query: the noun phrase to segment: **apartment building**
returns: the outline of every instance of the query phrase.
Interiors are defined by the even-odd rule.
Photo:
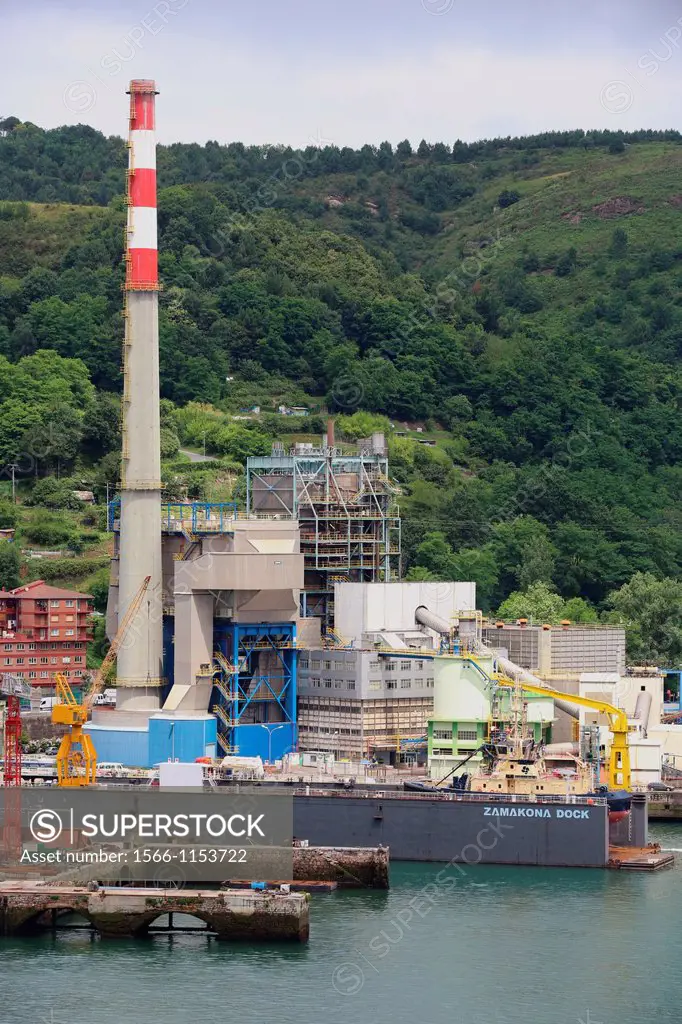
[[[86,669],[87,643],[92,640],[91,616],[93,611],[92,596],[51,586],[38,580],[11,591],[0,591],[0,672],[21,676],[37,687],[54,687],[54,674],[60,672],[76,685]]]

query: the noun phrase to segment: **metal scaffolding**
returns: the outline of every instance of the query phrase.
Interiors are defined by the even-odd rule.
[[[268,762],[296,748],[296,675],[297,669],[296,628],[294,623],[222,624],[214,622],[215,659],[212,709],[218,720],[218,741],[224,753],[238,752],[242,756],[260,756]]]
[[[247,514],[266,514],[298,519],[300,526],[300,545],[305,558],[305,581],[301,611],[303,616],[320,616],[325,631],[333,624],[333,585],[336,580],[355,582],[386,582],[401,578],[401,525],[396,499],[397,489],[388,477],[388,460],[384,452],[361,446],[356,455],[343,454],[339,448],[296,445],[289,454],[280,446],[274,446],[272,456],[247,459]]]

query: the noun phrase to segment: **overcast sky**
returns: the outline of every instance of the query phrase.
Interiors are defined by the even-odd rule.
[[[572,128],[682,128],[682,4],[677,0],[265,0],[0,0],[0,116],[15,115],[45,127],[84,122],[112,135],[127,133],[125,89],[131,77],[155,78],[159,89],[158,128],[160,141],[240,141],[304,146],[313,140],[357,147],[365,142],[473,139]]]

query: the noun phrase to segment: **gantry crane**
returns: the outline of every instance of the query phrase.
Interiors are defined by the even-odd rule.
[[[629,731],[626,713],[622,709],[603,701],[565,693],[546,687],[530,685],[522,680],[518,684],[505,676],[497,675],[494,680],[499,687],[512,688],[520,687],[522,691],[559,700],[601,712],[608,717],[610,729],[613,735],[608,766],[609,786],[612,790],[629,790],[631,785],[631,773],[630,754],[628,737]]]
[[[120,624],[108,652],[96,674],[90,689],[82,702],[77,701],[66,677],[60,673],[56,674],[57,702],[52,711],[52,723],[69,726],[69,730],[62,739],[56,761],[58,785],[72,787],[93,785],[96,780],[97,758],[92,738],[82,729],[87,721],[96,696],[101,692],[110,668],[147,591],[151,579],[148,575],[143,581]]]

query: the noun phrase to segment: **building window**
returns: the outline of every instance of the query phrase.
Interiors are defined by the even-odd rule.
[[[52,629],[50,635],[54,637],[55,636],[59,636],[59,629]],[[53,645],[53,649],[56,649],[56,645]]]
[[[329,660],[325,660],[323,666],[324,670],[330,670],[331,668],[331,661]]]
[[[387,679],[386,682],[386,688],[390,690],[392,689],[396,689],[397,687],[397,683],[396,679]]]
[[[53,608],[59,608],[60,606],[60,601],[58,600],[52,600],[49,605]]]
[[[40,660],[40,664],[47,664],[49,663],[49,659],[46,657],[41,657]]]
[[[423,678],[418,678],[414,680],[415,684],[415,687],[422,687],[424,683],[424,682]]]
[[[479,738],[476,730],[466,729],[459,730],[458,728],[457,737],[458,741],[475,741]]]
[[[4,645],[4,650],[7,652],[11,652],[13,649],[13,645],[11,644],[6,644],[8,645]]]
[[[74,661],[77,663],[82,663],[83,659],[82,656],[75,656]]]
[[[17,643],[16,647],[17,651],[22,650],[22,652],[25,648],[25,644],[21,643]]]
[[[356,686],[356,685],[355,681],[349,681],[347,685],[349,690],[355,690]]]
[[[66,636],[73,636],[74,634],[74,630],[72,629],[67,629],[65,633]]]
[[[69,656],[65,656],[62,660],[64,664],[70,663],[71,661],[71,657]]]
[[[372,691],[380,690],[381,688],[381,683],[378,681],[370,681],[369,684],[369,690]]]
[[[375,659],[369,661],[369,669],[370,671],[379,669],[379,661]]]
[[[319,659],[312,659],[310,666],[313,671],[321,669],[320,668],[320,663]]]
[[[332,686],[332,682],[331,678],[326,677],[328,678],[324,678],[324,684],[325,688],[331,688]]]
[[[82,671],[80,670],[75,670],[74,673],[75,676],[78,677],[82,676]]]
[[[82,649],[83,645],[83,643],[81,642],[76,642],[73,646],[77,649]],[[307,666],[307,660],[306,662],[306,668]]]
[[[444,740],[452,740],[453,736],[452,728],[451,730],[444,729],[433,729],[433,739]]]
[[[410,661],[401,661],[401,671],[410,671],[412,666]]]
[[[29,671],[28,676],[29,679],[35,679],[37,675],[38,674],[34,671]]]
[[[72,623],[74,620],[74,616],[72,615],[65,617],[65,621],[68,622]]]
[[[75,602],[72,600],[66,600],[64,605],[68,608],[72,608],[75,606]]]
[[[43,678],[48,678],[49,676],[49,672],[45,671],[41,671],[40,673],[40,677]]]
[[[401,679],[401,688],[405,689],[410,688],[411,688],[411,680],[409,679]]]
[[[453,751],[449,748],[433,748],[433,755],[438,756],[453,756]]]
[[[5,658],[4,660],[4,664],[9,667],[12,663],[12,659],[10,658]]]
[[[35,657],[29,657],[28,659],[28,663],[29,665],[33,665],[37,664],[37,658]]]
[[[56,643],[51,643],[50,645],[50,649],[53,650],[57,650],[59,645]],[[58,631],[53,631],[58,634]]]
[[[397,669],[397,663],[393,661],[388,661],[385,663],[385,667],[386,671],[396,671]]]
[[[24,661],[24,658],[22,657],[18,657],[16,660],[16,664],[19,665],[23,665]]]
[[[424,661],[420,660],[415,662],[415,669],[418,671],[423,671],[424,665]]]
[[[309,663],[307,658],[301,657],[299,659],[299,667],[302,669],[307,669]]]
[[[427,678],[426,684],[428,689],[429,688],[433,688],[434,686],[434,679],[432,678]]]
[[[70,649],[71,647],[71,643],[66,642],[68,643],[63,643],[63,649]]]
[[[36,644],[34,643],[29,643],[28,648],[30,650],[35,650],[36,648]]]
[[[55,657],[52,657],[50,660],[51,664],[57,664],[57,660],[59,660]]]

